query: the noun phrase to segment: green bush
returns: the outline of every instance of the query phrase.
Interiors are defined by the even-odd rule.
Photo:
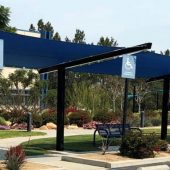
[[[20,109],[16,110],[18,109],[14,109],[9,113],[10,115],[10,119],[8,120],[10,120],[12,125],[14,125],[16,123],[21,123],[26,122],[26,112],[25,114],[24,110],[18,110]]]
[[[80,127],[84,126],[82,125],[89,122],[91,121],[91,120],[88,112],[82,110],[78,110],[78,111],[68,113],[67,117],[69,121],[70,124],[76,124]]]
[[[140,121],[139,114],[137,113],[128,113],[128,122],[133,128],[133,126],[136,127],[140,126]]]
[[[102,111],[98,111],[94,116],[93,119],[95,121],[99,121],[103,123],[108,123],[115,119],[114,117],[114,113],[113,112],[109,112],[105,110],[100,110]]]
[[[7,123],[6,120],[2,117],[0,117],[0,125],[5,125],[6,127]]]
[[[33,113],[32,116],[32,123],[34,127],[39,128],[41,125],[42,127],[42,121],[43,123],[42,119],[42,115],[38,113]]]
[[[145,119],[144,124],[145,127],[149,127],[153,126],[151,120],[149,119]]]
[[[159,138],[155,135],[157,134],[153,133],[146,135],[145,133],[145,135],[139,132],[133,132],[133,131],[127,134],[123,137],[122,142],[120,147],[120,151],[121,155],[136,158],[142,158],[140,159],[147,158],[151,158],[155,156],[154,151],[157,151],[160,147],[159,142],[158,144]]]
[[[55,110],[53,109],[45,109],[42,113],[42,124],[45,125],[47,123],[51,122],[55,124],[56,124],[57,120],[57,114]]]
[[[161,113],[162,115],[161,111],[157,110],[146,110],[145,112],[145,116],[146,118],[150,118],[151,119],[156,117],[160,117]]]
[[[160,126],[161,124],[161,119],[159,118],[155,118],[151,119],[151,122],[153,126]]]
[[[28,116],[27,113],[24,113],[20,115],[14,123],[19,123],[19,124],[23,123],[27,123],[27,121],[28,117],[26,116]]]
[[[6,112],[5,110],[1,110],[0,113],[0,117],[4,117],[6,121],[7,120],[10,120],[11,117],[10,112]]]
[[[164,140],[159,140],[158,143],[158,145],[161,151],[167,151],[168,147],[168,142]]]

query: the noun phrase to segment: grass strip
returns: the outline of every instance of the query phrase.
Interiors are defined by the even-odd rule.
[[[0,130],[0,139],[10,138],[19,137],[35,136],[39,136],[46,135],[46,133],[42,132],[38,132],[34,131],[30,132],[25,131],[11,130]]]

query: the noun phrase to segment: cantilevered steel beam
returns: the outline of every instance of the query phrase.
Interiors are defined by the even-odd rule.
[[[146,82],[150,82],[157,81],[165,79],[170,79],[170,75],[168,74],[169,75],[165,75],[151,78],[147,80],[146,81]]]
[[[96,55],[88,56],[88,57],[75,60],[66,62],[49,67],[40,69],[39,72],[40,73],[51,72],[57,70],[61,68],[69,68],[78,66],[83,65],[89,64],[90,63],[94,63],[98,61],[106,60],[110,60],[116,58],[116,57],[121,55],[133,53],[142,51],[148,49],[150,49],[152,45],[152,43],[146,43],[144,44],[143,44],[131,47],[120,49],[109,52]]]
[[[64,114],[65,96],[65,69],[67,68],[74,67],[103,60],[105,60],[112,59],[116,57],[124,54],[128,54],[138,52],[143,50],[150,49],[152,44],[150,43],[145,43],[147,44],[138,45],[138,46],[121,49],[114,51],[106,53],[93,56],[89,56],[89,57],[76,60],[56,65],[51,67],[45,68],[39,70],[39,73],[43,73],[50,72],[57,70],[58,72],[58,86],[57,105],[57,133],[56,146],[56,150],[64,150]],[[124,120],[124,125],[126,121],[126,117]],[[126,115],[126,110],[125,113]]]

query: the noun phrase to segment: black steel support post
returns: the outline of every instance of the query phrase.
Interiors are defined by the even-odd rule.
[[[56,146],[56,150],[62,151],[63,149],[64,151],[64,117],[65,101],[65,68],[61,68],[59,69],[58,70],[58,80],[57,97],[57,133]]]
[[[168,117],[168,111],[169,95],[169,80],[167,77],[165,80],[164,78],[163,87],[163,96],[162,111],[162,115],[161,130],[161,139],[164,140],[167,138],[167,133]]]
[[[125,135],[125,126],[127,119],[127,113],[128,99],[127,101],[128,97],[127,99],[128,95],[128,80],[126,77],[125,81],[124,96],[124,102],[123,113],[122,128],[122,135]]]
[[[133,114],[135,111],[135,103],[136,91],[136,86],[134,86],[133,91]]]

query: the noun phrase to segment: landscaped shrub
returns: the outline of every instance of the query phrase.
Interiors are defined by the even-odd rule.
[[[5,125],[6,127],[7,123],[5,119],[3,118],[5,117],[0,117],[0,125]]]
[[[145,127],[149,127],[153,126],[151,120],[149,119],[145,119],[144,124]]]
[[[0,125],[0,130],[10,130],[10,127],[6,125]]]
[[[25,153],[21,145],[14,147],[10,147],[5,156],[6,160],[5,161],[7,168],[7,169],[12,170],[20,170],[22,166],[25,161]]]
[[[159,117],[151,119],[152,126],[160,126],[161,124],[161,119],[162,118]]]
[[[20,124],[16,123],[12,125],[11,128],[12,129],[26,130],[27,128],[27,123],[18,123]],[[32,128],[33,130],[33,125]]]
[[[133,131],[127,134],[123,137],[122,142],[120,147],[120,151],[121,155],[136,158],[150,158],[155,156],[154,151],[158,151],[158,147],[160,150],[160,146],[158,142],[159,140],[155,133],[148,134],[148,135],[137,132],[133,132]]]
[[[89,122],[91,121],[89,120],[91,120],[88,112],[82,110],[78,110],[78,111],[68,113],[67,117],[68,117],[70,125],[71,124],[76,124],[80,127],[82,127],[84,123],[85,124]]]
[[[128,123],[133,127],[139,127],[140,126],[140,122],[139,113],[134,113],[130,112],[132,113],[128,112]]]
[[[32,123],[34,127],[39,128],[41,126],[42,126],[43,121],[42,120],[42,115],[38,113],[33,113],[32,116]]]
[[[26,122],[25,118],[26,120],[26,113],[22,110],[13,109],[9,114],[10,114],[10,120],[12,125],[16,123],[21,123]]]
[[[2,117],[6,120],[10,120],[11,117],[10,112],[8,112],[4,110],[0,110],[0,117]]]
[[[162,115],[161,111],[157,110],[146,110],[145,112],[145,116],[146,118],[150,118],[151,119],[156,117],[160,117],[161,113]]]
[[[103,123],[108,123],[115,119],[114,116],[113,112],[109,112],[106,110],[101,110],[97,112],[94,116],[93,120],[95,121],[99,121]]]
[[[164,140],[160,140],[159,139],[158,144],[160,151],[167,151],[168,149],[168,142]]]
[[[47,123],[51,122],[55,124],[56,124],[57,120],[57,115],[56,110],[52,109],[45,109],[42,113],[42,124],[45,125]]]
[[[28,116],[27,118],[28,114],[26,113],[22,113],[19,117],[19,118],[14,122],[19,124],[23,123],[27,123],[27,120]]]
[[[83,128],[86,129],[95,129],[96,128],[96,124],[97,124],[101,123],[96,121],[91,121],[91,122],[84,124],[83,123]]]

